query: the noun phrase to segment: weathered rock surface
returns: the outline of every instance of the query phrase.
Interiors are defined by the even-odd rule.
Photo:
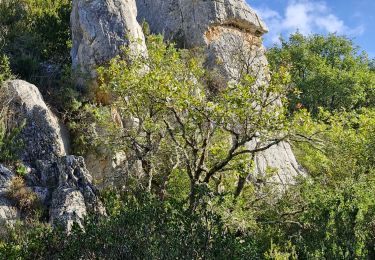
[[[106,155],[99,155],[94,153],[86,154],[85,159],[86,165],[93,178],[95,184],[98,188],[113,187],[118,187],[123,185],[125,176],[124,172],[127,165],[127,158],[124,152],[118,152],[114,154],[110,153]]]
[[[71,55],[74,69],[79,69],[84,73],[89,73],[91,77],[95,77],[95,67],[108,61],[120,53],[123,46],[129,46],[135,52],[145,53],[146,49],[142,30],[136,19],[137,15],[137,10],[135,0],[73,0],[73,8],[71,16],[71,24],[73,44]]]
[[[256,13],[242,0],[211,0],[207,1],[203,0],[136,0],[138,9],[138,21],[146,20],[149,23],[151,31],[155,33],[163,33],[167,40],[172,39],[177,41],[185,47],[189,48],[205,45],[207,40],[205,36],[211,26],[216,26],[231,27],[249,31],[251,34],[259,36],[268,31],[266,25],[261,21]]]
[[[92,184],[92,179],[86,168],[83,157],[67,155],[68,139],[63,133],[61,124],[44,102],[38,90],[35,86],[23,81],[16,80],[5,82],[0,89],[0,110],[8,130],[21,126],[21,131],[18,137],[21,141],[20,154],[20,159],[29,169],[24,179],[26,187],[36,193],[40,201],[49,212],[49,221],[54,224],[61,223],[69,230],[75,221],[80,225],[87,212],[105,214],[95,188]],[[8,222],[21,217],[20,212],[7,198],[7,192],[15,174],[0,165],[0,219]]]
[[[268,65],[261,37],[268,29],[255,12],[248,6],[244,0],[186,0],[182,1],[176,0],[137,0],[139,22],[145,20],[149,23],[152,33],[162,33],[168,39],[177,41],[180,46],[189,48],[198,47],[203,47],[206,51],[207,58],[206,65],[213,73],[214,86],[219,88],[225,86],[228,81],[237,81],[245,72],[256,76],[258,85],[267,84],[269,77]],[[294,177],[304,172],[298,164],[288,143],[283,142],[268,150],[258,154],[255,159],[256,165],[256,173],[262,175],[266,174],[266,169],[275,168],[279,177],[273,180],[284,184],[292,183]],[[276,101],[276,105],[281,101]]]
[[[137,9],[135,0],[73,0],[73,7],[71,17],[71,23],[73,46],[71,52],[72,61],[74,70],[83,73],[83,77],[79,77],[78,84],[83,84],[82,79],[86,78],[91,86],[93,86],[93,94],[98,101],[104,103],[110,103],[110,97],[96,90],[95,82],[90,82],[90,78],[95,80],[95,68],[107,62],[117,55],[121,54],[122,47],[129,46],[132,51],[131,55],[146,55],[147,51],[145,43],[145,38],[140,25],[137,21]],[[113,161],[112,157],[118,158],[122,156],[118,154],[112,156],[92,154],[85,158],[88,167],[98,183],[103,183],[112,178],[117,168],[117,159]]]
[[[45,103],[38,89],[33,85],[21,80],[13,80],[4,83],[0,91],[1,108],[4,114],[5,122],[8,128],[21,127],[22,129],[20,138],[22,141],[23,148],[20,157],[24,162],[33,165],[35,164],[36,160],[53,160],[66,154],[68,150],[68,138],[57,118],[50,110]]]
[[[84,161],[82,157],[68,156],[61,158],[58,162],[57,167],[59,180],[58,178],[57,188],[53,191],[52,196],[50,210],[50,222],[53,224],[61,224],[65,226],[70,230],[74,222],[81,225],[84,218],[88,212],[96,212],[100,214],[105,214],[105,210],[97,196],[96,188],[92,184],[92,180],[91,176],[87,170]]]

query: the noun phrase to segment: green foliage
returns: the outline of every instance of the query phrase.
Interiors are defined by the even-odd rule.
[[[71,8],[71,3],[67,0],[61,0],[55,1],[49,0],[45,1],[37,0],[10,0],[0,2],[0,23],[4,32],[4,52],[10,56],[12,67],[15,73],[25,79],[31,79],[38,68],[40,62],[46,61],[58,63],[64,63],[69,62],[70,38],[70,33],[69,20]],[[26,67],[27,64],[33,67]]]
[[[12,75],[9,64],[9,60],[7,56],[1,54],[1,48],[0,51],[0,87],[2,83],[2,82],[6,80],[11,78],[12,76]]]
[[[354,46],[352,40],[332,34],[327,36],[316,35],[310,36],[304,36],[298,32],[290,36],[289,40],[282,40],[282,46],[271,48],[268,52],[268,58],[273,68],[285,67],[289,69],[291,73],[293,86],[296,88],[296,92],[290,94],[290,109],[294,111],[302,106],[306,108],[315,115],[318,111],[319,107],[332,111],[343,108],[348,110],[362,107],[373,106],[375,94],[375,76],[374,72],[370,70],[369,59],[365,53],[358,54],[358,48]]]
[[[375,162],[373,155],[375,152],[375,111],[372,109],[362,109],[357,111],[347,112],[341,112],[332,115],[323,111],[319,113],[316,119],[312,119],[310,115],[303,110],[295,115],[295,125],[298,131],[308,138],[297,140],[295,151],[301,162],[311,175],[316,176],[329,176],[337,180],[348,177],[355,178],[374,171],[375,167]]]
[[[224,228],[223,224],[218,217],[207,209],[202,209],[199,214],[191,214],[183,210],[180,205],[176,204],[171,201],[163,203],[157,199],[143,195],[117,198],[117,196],[111,198],[107,197],[106,201],[113,205],[120,205],[108,218],[98,221],[94,219],[88,219],[84,232],[77,228],[69,236],[57,230],[53,231],[44,228],[31,230],[23,235],[10,239],[0,247],[0,257],[8,259],[22,259],[26,258],[49,259],[89,259],[93,257],[100,259],[200,259],[244,259],[250,257],[254,259],[258,258],[257,246],[250,234],[239,237]]]
[[[264,205],[265,210],[258,219],[266,244],[271,240],[278,246],[287,251],[287,245],[284,241],[290,241],[294,247],[299,257],[310,259],[365,259],[374,257],[374,239],[375,231],[374,227],[375,207],[375,166],[373,158],[375,140],[374,135],[375,115],[373,110],[363,109],[357,112],[332,114],[322,111],[315,120],[305,111],[295,114],[295,125],[301,134],[295,141],[295,150],[298,158],[310,174],[310,177],[285,193],[283,197],[274,206]]]
[[[45,98],[53,104],[59,109],[61,109],[60,98],[63,93],[64,83],[62,79],[65,66],[70,66],[70,50],[71,46],[70,25],[71,0],[7,0],[0,2],[0,46],[2,46],[0,54],[0,82],[4,76],[9,77],[9,69],[4,65],[9,63],[12,72],[15,76],[38,86]]]
[[[0,120],[0,163],[8,163],[15,162],[18,158],[18,153],[20,149],[21,149],[23,144],[19,139],[18,137],[21,131],[24,126],[24,124],[23,124],[19,127],[17,127],[10,131],[7,131],[7,130],[2,120]]]
[[[375,212],[374,180],[373,176],[363,178],[359,180],[345,179],[332,185],[327,185],[326,178],[321,177],[305,182],[290,190],[272,207],[267,207],[265,212],[259,219],[262,235],[267,248],[270,240],[284,251],[288,252],[288,242],[292,244],[298,256],[304,259],[366,259],[374,254],[374,224],[373,220]]]
[[[166,186],[172,173],[187,174],[190,188],[190,204],[193,208],[198,190],[208,184],[212,189],[216,185],[213,179],[222,176],[246,176],[251,170],[252,155],[280,142],[287,134],[287,126],[283,107],[275,104],[274,100],[282,99],[289,77],[281,70],[274,74],[269,85],[256,85],[254,78],[247,74],[237,83],[232,83],[214,96],[206,89],[206,73],[202,67],[202,61],[185,50],[178,50],[172,45],[165,45],[161,36],[150,36],[147,41],[148,47],[148,56],[135,55],[128,49],[124,50],[126,59],[119,57],[112,60],[107,67],[98,68],[98,74],[101,91],[111,97],[111,105],[90,104],[81,109],[81,119],[76,121],[85,122],[74,126],[82,130],[83,143],[95,143],[126,152],[129,161],[136,160],[141,162],[142,172],[146,178],[143,183],[145,189],[160,194],[165,194]],[[257,146],[250,148],[244,144],[257,139]]]

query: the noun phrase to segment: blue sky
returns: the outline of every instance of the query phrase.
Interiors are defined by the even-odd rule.
[[[340,35],[345,35],[354,40],[354,42],[368,53],[370,57],[375,58],[375,0],[247,0],[251,7],[256,10],[269,27],[270,32],[265,37],[265,46],[271,46],[277,42],[280,34],[285,37],[292,32],[298,30],[304,34],[317,33],[337,33]]]

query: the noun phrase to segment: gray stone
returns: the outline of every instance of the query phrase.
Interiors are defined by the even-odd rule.
[[[52,160],[67,154],[69,140],[63,132],[60,122],[47,106],[44,101],[37,87],[31,84],[21,80],[12,80],[4,83],[0,90],[0,110],[4,112],[3,118],[8,129],[12,129],[16,127],[21,127],[21,132],[20,137],[22,145],[22,151],[20,157],[25,164],[35,165],[36,160]]]
[[[74,223],[77,223],[80,227],[84,227],[82,223],[87,213],[86,209],[85,204],[84,198],[82,194],[79,190],[72,188],[68,188],[60,187],[56,189],[53,195],[52,204],[50,210],[50,222],[54,225],[61,225],[66,228],[67,232],[71,230]]]
[[[53,191],[50,210],[50,222],[53,224],[63,224],[69,232],[74,222],[82,226],[82,221],[88,212],[105,215],[105,210],[98,197],[97,189],[92,184],[92,179],[88,171],[87,172],[83,157],[68,156],[60,158],[57,164],[59,178],[58,179],[57,188]]]
[[[91,77],[95,77],[95,68],[121,53],[122,46],[130,46],[134,53],[145,53],[146,49],[142,30],[136,19],[137,11],[135,0],[73,0],[73,8],[71,16],[71,24],[73,44],[71,55],[73,64],[73,68],[87,74]]]
[[[62,127],[57,118],[46,105],[38,90],[35,86],[20,80],[6,81],[0,89],[0,111],[8,132],[17,127],[21,127],[19,138],[22,142],[20,153],[20,160],[28,166],[28,173],[23,178],[28,189],[36,194],[40,201],[50,212],[49,218],[51,223],[61,222],[69,232],[74,222],[80,225],[87,213],[100,214],[105,214],[105,210],[100,201],[96,189],[92,184],[92,178],[86,168],[83,157],[67,155],[69,140],[62,132]],[[27,211],[20,214],[20,210],[15,207],[13,203],[17,204],[17,201],[10,201],[7,197],[12,181],[15,176],[11,171],[0,165],[0,220],[7,222],[27,216]]]

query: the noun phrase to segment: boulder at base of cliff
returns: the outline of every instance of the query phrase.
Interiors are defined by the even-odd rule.
[[[0,89],[0,111],[4,111],[1,119],[5,122],[6,130],[10,132],[16,128],[21,128],[18,137],[20,143],[19,158],[23,164],[27,166],[27,172],[22,178],[26,189],[38,198],[40,202],[49,213],[49,222],[53,224],[61,224],[69,231],[75,221],[79,225],[83,224],[83,220],[87,213],[105,215],[105,210],[98,197],[98,192],[92,184],[92,178],[86,168],[83,157],[67,155],[69,141],[68,136],[64,133],[62,125],[45,103],[38,89],[33,85],[21,80],[6,81]],[[0,219],[6,221],[22,218],[21,210],[13,206],[21,204],[16,201],[10,201],[7,196],[13,179],[17,175],[0,165]]]
[[[12,129],[16,127],[22,127],[20,137],[22,144],[22,150],[19,156],[23,162],[34,166],[37,160],[53,160],[59,157],[67,154],[69,141],[63,126],[59,122],[57,118],[46,105],[37,87],[27,82],[20,80],[12,80],[4,83],[0,90],[0,109],[4,114],[2,115],[5,120],[5,124],[8,129]]]

